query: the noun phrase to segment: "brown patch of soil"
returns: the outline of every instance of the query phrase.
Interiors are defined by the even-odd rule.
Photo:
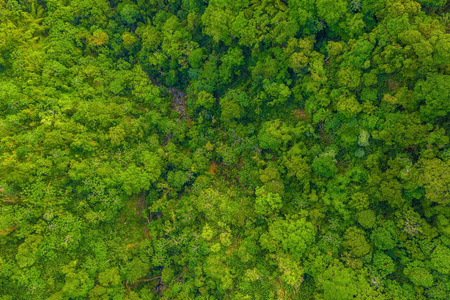
[[[210,168],[208,172],[213,175],[216,175],[215,170],[217,169],[217,165],[216,162],[213,161],[211,165],[210,164]]]

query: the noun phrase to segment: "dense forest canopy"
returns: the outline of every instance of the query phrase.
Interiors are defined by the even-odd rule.
[[[445,0],[0,0],[0,299],[268,299],[450,299],[450,275],[450,4]]]

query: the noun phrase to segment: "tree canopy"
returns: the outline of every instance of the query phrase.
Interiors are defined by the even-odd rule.
[[[0,300],[25,299],[348,299],[448,299],[450,291],[450,14],[447,0],[203,0],[65,0],[0,0]]]

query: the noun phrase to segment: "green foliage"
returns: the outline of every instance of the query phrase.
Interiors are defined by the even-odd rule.
[[[357,217],[359,224],[365,228],[371,228],[375,225],[376,219],[376,215],[374,211],[372,210],[364,210],[357,213]]]
[[[364,232],[364,231],[355,227],[349,227],[346,231],[344,235],[344,240],[343,245],[347,248],[349,249],[350,253],[357,257],[362,257],[370,252],[370,246],[365,237]]]
[[[338,168],[336,166],[336,162],[334,158],[334,154],[332,153],[325,153],[319,156],[320,157],[315,158],[311,165],[314,172],[319,175],[329,178],[336,174],[338,172]]]
[[[256,194],[255,210],[257,214],[268,217],[275,215],[282,207],[282,201],[281,197],[277,194],[273,194],[266,191],[264,187],[260,187],[262,188],[257,188],[255,192]]]
[[[275,121],[270,121],[263,123],[262,127],[259,133],[258,138],[262,149],[281,150],[279,149],[293,138],[289,134],[289,128],[284,125],[280,120],[273,120]]]
[[[354,271],[349,268],[342,267],[342,264],[334,262],[336,263],[331,266],[321,275],[323,282],[322,284],[323,288],[323,295],[325,299],[338,299],[340,300],[353,299],[357,292],[357,291],[354,279],[355,279]]]
[[[450,250],[447,246],[440,245],[436,247],[431,256],[431,260],[432,268],[443,274],[450,274],[450,267],[449,263],[450,259]]]
[[[382,252],[376,252],[373,257],[373,263],[376,268],[384,275],[392,274],[392,273],[396,271],[396,266],[394,262],[391,257],[386,254]]]
[[[135,5],[129,4],[127,4],[123,6],[120,12],[120,14],[122,21],[126,23],[128,25],[134,24],[136,22],[136,18],[139,16],[139,12],[137,6]]]
[[[384,250],[388,250],[392,249],[396,246],[397,242],[397,236],[395,228],[393,222],[389,221],[388,221],[386,225],[376,228],[373,232],[372,230],[371,238],[375,246],[379,249]]]
[[[312,224],[302,219],[297,220],[275,220],[269,227],[269,231],[261,236],[260,240],[261,246],[271,252],[282,251],[289,253],[296,259],[300,259],[304,253],[314,240],[315,233]]]
[[[448,204],[450,200],[448,196],[450,192],[448,187],[450,182],[450,174],[447,172],[449,167],[449,162],[445,162],[436,158],[431,160],[427,160],[423,162],[423,172],[421,176],[420,181],[423,185],[425,189],[426,193],[426,197],[428,201],[435,202],[443,204]]]
[[[417,102],[422,103],[422,105],[420,109],[422,117],[426,120],[429,120],[438,117],[444,117],[448,116],[450,109],[450,105],[449,101],[450,97],[450,83],[449,85],[450,79],[449,75],[436,75],[428,77],[426,81],[418,81],[415,88],[415,98]]]
[[[202,1],[154,0],[0,1],[0,299],[426,299],[447,299],[450,292],[450,216],[449,75],[450,47],[448,6],[444,0],[300,0]]]
[[[413,262],[408,264],[407,265],[404,271],[405,276],[406,276],[416,285],[426,287],[431,287],[433,284],[433,276],[421,261],[417,260]]]

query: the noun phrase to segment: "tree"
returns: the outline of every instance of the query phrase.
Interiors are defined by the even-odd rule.
[[[333,3],[335,9],[331,12],[328,8],[331,3],[329,0],[320,0],[316,2],[316,4],[318,17],[323,20],[330,26],[332,26],[336,24],[340,18],[344,15],[347,10],[347,4],[343,1],[338,1]]]
[[[303,156],[299,155],[293,151],[295,147],[295,146],[290,150],[292,153],[289,158],[285,157],[285,165],[288,171],[287,176],[296,178],[299,182],[304,183],[308,182],[311,176],[311,168],[308,157]]]
[[[375,211],[368,209],[370,210],[364,210],[357,213],[358,222],[365,228],[371,228],[375,225],[376,221],[376,216],[374,212]]]
[[[450,79],[449,75],[435,75],[427,78],[426,81],[418,81],[415,87],[414,99],[419,103],[422,104],[420,108],[421,114],[424,120],[432,120],[438,117],[444,117],[448,116],[450,109],[450,102],[447,100],[450,99],[450,87],[449,85]]]
[[[425,188],[426,196],[427,200],[444,205],[449,203],[450,199],[448,196],[450,190],[449,186],[450,182],[450,175],[447,171],[449,167],[449,163],[444,162],[439,159],[435,158],[430,160],[424,160],[423,162],[422,173],[419,181]]]
[[[380,270],[380,272],[385,276],[394,273],[396,270],[396,266],[392,258],[383,252],[376,252],[373,257],[373,264],[376,269]]]
[[[231,97],[225,97],[220,100],[221,111],[221,120],[224,124],[228,123],[232,120],[236,119],[240,119],[244,113],[243,109],[240,105],[237,98]]]
[[[383,226],[377,228],[373,231],[371,235],[371,239],[374,244],[378,249],[383,250],[390,250],[394,248],[397,244],[397,234],[395,229],[395,225],[391,221],[387,221]]]
[[[313,225],[304,219],[290,219],[285,220],[281,219],[275,219],[273,223],[269,225],[269,232],[261,235],[260,239],[260,243],[263,248],[273,253],[281,250],[292,255],[296,259],[301,259],[309,246],[310,246],[314,239],[315,233]]]
[[[220,7],[215,7],[214,2],[207,7],[202,17],[202,22],[205,26],[204,29],[204,33],[213,37],[213,40],[217,43],[220,41],[224,42],[227,46],[231,44],[231,32],[230,27],[235,18],[235,15],[229,9],[225,9]]]
[[[263,123],[261,130],[259,131],[258,138],[260,145],[262,149],[280,150],[281,146],[289,142],[292,138],[287,127],[282,125],[282,122],[279,120],[274,120]]]
[[[355,284],[355,274],[353,270],[345,267],[340,263],[336,261],[331,265],[329,266],[325,272],[321,274],[323,295],[325,299],[337,299],[342,300],[353,299],[357,292],[357,288]]]
[[[370,246],[365,237],[364,231],[361,230],[356,227],[349,227],[346,231],[344,235],[344,240],[343,245],[347,248],[349,249],[350,253],[357,257],[362,257],[369,253],[370,251]]]
[[[312,164],[312,168],[315,173],[322,176],[329,178],[335,175],[338,171],[338,170],[335,163],[334,154],[333,152],[327,152],[329,153],[324,153],[318,157],[313,160]]]
[[[442,245],[438,245],[435,249],[431,255],[431,260],[432,268],[443,274],[450,274],[450,269],[449,265],[450,257],[450,249],[447,247]]]
[[[255,190],[256,195],[255,208],[256,213],[265,217],[269,218],[275,215],[282,207],[282,201],[281,197],[277,194],[273,194],[269,192],[268,193],[264,187],[260,187]]]
[[[120,11],[120,15],[123,22],[128,25],[131,25],[135,23],[137,18],[139,15],[139,11],[137,5],[127,4],[123,6]]]
[[[416,260],[412,262],[407,264],[406,268],[404,269],[404,273],[411,281],[413,283],[416,285],[426,287],[431,287],[433,284],[433,276],[425,266],[424,263],[418,260]]]

